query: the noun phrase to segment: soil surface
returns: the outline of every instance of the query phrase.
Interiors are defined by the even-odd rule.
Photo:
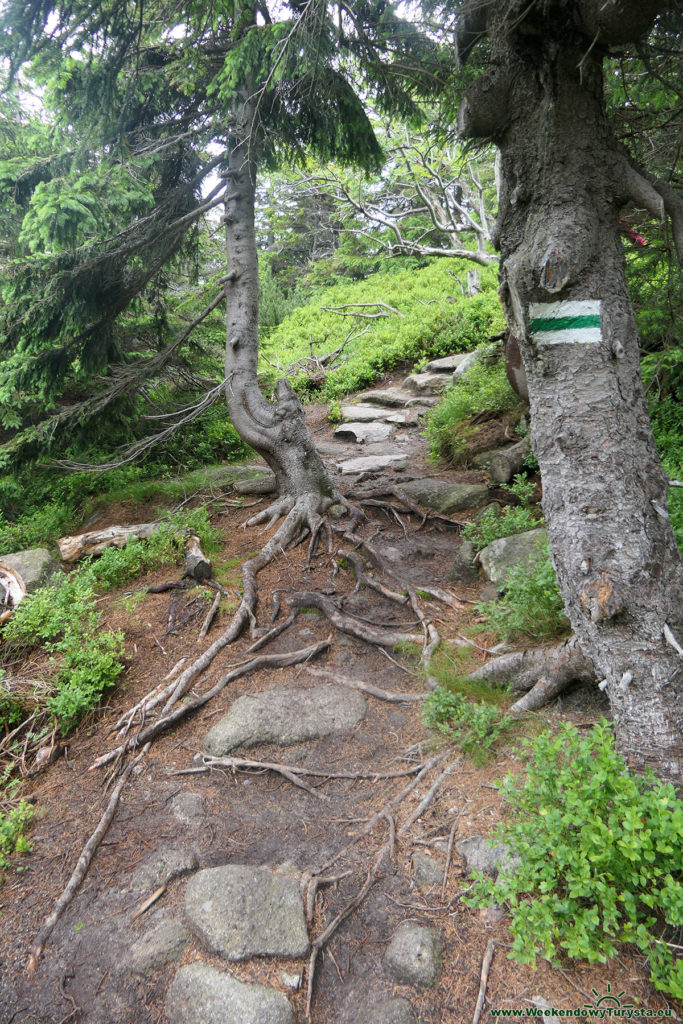
[[[125,630],[128,668],[106,706],[71,736],[64,756],[32,778],[28,793],[37,808],[30,836],[34,851],[8,872],[0,889],[0,1024],[152,1024],[167,1020],[166,992],[180,966],[200,960],[243,980],[286,993],[296,1024],[305,1022],[308,960],[263,955],[232,963],[207,947],[189,925],[183,902],[189,875],[200,869],[226,865],[266,866],[301,880],[333,860],[325,874],[344,877],[319,888],[307,930],[312,941],[358,894],[391,827],[397,834],[392,857],[384,860],[366,896],[323,947],[315,968],[311,1016],[315,1024],[372,1024],[388,998],[404,998],[421,1024],[471,1024],[479,990],[482,961],[489,940],[495,943],[482,1020],[491,1020],[490,1009],[574,1008],[592,1004],[608,992],[620,993],[621,1003],[660,1010],[669,1004],[651,988],[644,959],[625,950],[607,965],[574,964],[525,966],[510,960],[509,918],[502,912],[470,910],[461,900],[471,884],[462,860],[455,851],[444,883],[448,840],[457,819],[456,840],[491,833],[502,812],[495,782],[520,766],[513,747],[500,747],[489,764],[479,769],[431,735],[422,722],[419,701],[394,704],[366,695],[367,713],[357,728],[284,747],[266,743],[234,754],[329,773],[414,773],[392,778],[305,778],[310,793],[271,771],[195,770],[206,734],[238,698],[284,686],[314,689],[335,681],[310,674],[305,665],[254,672],[234,681],[194,714],[156,739],[125,785],[115,816],[77,893],[59,921],[33,974],[26,971],[31,946],[72,872],[109,799],[106,769],[89,770],[95,759],[116,745],[112,727],[118,717],[158,684],[182,657],[195,658],[226,628],[239,584],[239,564],[262,544],[265,536],[242,525],[269,500],[217,495],[211,514],[225,541],[214,562],[215,576],[230,591],[206,640],[198,642],[199,629],[208,606],[198,590],[188,591],[172,632],[167,631],[172,594],[145,594],[146,588],[174,576],[166,569],[102,600],[107,626]],[[271,595],[320,590],[362,620],[420,634],[411,611],[364,587],[356,593],[353,573],[322,545],[308,568],[305,544],[287,552],[260,575],[259,627],[270,622]],[[459,541],[459,531],[436,517],[420,525],[417,517],[367,505],[363,535],[371,536],[386,559],[417,586],[430,581],[464,602],[477,601],[483,583],[455,584],[448,579]],[[290,628],[266,646],[264,653],[293,651],[331,636],[331,646],[309,666],[412,695],[426,692],[409,654],[370,644],[335,630],[320,614],[304,611]],[[400,984],[384,956],[394,933],[407,920],[439,931],[444,950],[437,980],[430,985]],[[395,484],[411,477],[436,476],[445,481],[488,482],[483,472],[435,468],[418,427],[400,428],[381,450],[406,453],[406,469],[384,471]],[[165,963],[138,974],[130,953],[139,940],[167,922],[182,922],[191,937]],[[564,718],[586,727],[605,711],[598,692],[579,689],[564,696],[540,717],[552,723]],[[307,419],[330,467],[368,447],[335,440],[324,407],[310,406]],[[470,602],[458,612],[444,603],[422,602],[446,644],[465,632],[476,615]],[[205,691],[227,668],[245,660],[254,638],[245,636],[222,652],[193,692]],[[368,834],[349,844],[414,778],[418,767],[439,753],[443,759]],[[106,510],[94,526],[147,521],[156,509],[129,505]],[[437,866],[439,880],[420,885],[415,873],[426,853]],[[422,815],[409,821],[446,767],[451,766]],[[483,649],[496,640],[479,633],[476,641]],[[345,489],[358,483],[334,472]],[[473,647],[472,667],[486,656]],[[454,524],[472,513],[452,514]]]

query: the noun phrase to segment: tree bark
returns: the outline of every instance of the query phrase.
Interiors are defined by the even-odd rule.
[[[532,441],[543,479],[543,504],[558,581],[575,637],[610,697],[619,748],[636,765],[650,764],[662,776],[683,784],[683,661],[675,646],[683,646],[683,566],[667,514],[667,482],[656,451],[640,376],[638,337],[627,285],[617,212],[634,190],[633,174],[611,134],[606,117],[602,86],[602,53],[593,36],[598,29],[609,36],[608,17],[619,5],[621,26],[647,27],[639,0],[602,4],[588,0],[530,5],[521,2],[489,9],[487,30],[491,43],[491,82],[509,82],[507,101],[498,118],[486,98],[496,93],[478,79],[461,120],[476,135],[480,124],[497,140],[503,158],[498,233],[501,250],[501,297],[524,360],[530,396]]]
[[[269,519],[273,522],[283,514],[294,513],[292,519],[310,523],[334,501],[334,487],[306,426],[302,406],[287,380],[277,381],[275,402],[266,401],[257,383],[258,333],[258,264],[254,225],[254,211],[257,164],[255,152],[257,143],[255,133],[256,101],[246,95],[234,121],[238,126],[228,144],[225,174],[228,184],[225,208],[227,279],[226,397],[232,423],[241,437],[264,458],[275,474],[279,500],[265,512],[252,518],[254,523]]]

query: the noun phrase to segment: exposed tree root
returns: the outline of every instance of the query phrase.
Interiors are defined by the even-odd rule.
[[[336,628],[357,638],[373,644],[393,646],[397,644],[409,642],[418,644],[422,638],[418,635],[385,629],[381,631],[365,624],[355,617],[341,613],[332,600],[328,597],[320,593],[310,591],[297,593],[288,599],[288,603],[292,609],[313,608],[321,612]]]
[[[401,778],[419,773],[423,769],[423,764],[417,764],[405,769],[385,772],[381,771],[364,771],[348,772],[320,769],[315,769],[292,765],[287,765],[277,762],[264,762],[241,757],[226,756],[222,757],[214,757],[207,755],[199,755],[194,759],[201,762],[197,767],[172,772],[171,775],[179,775],[201,773],[218,769],[229,769],[233,771],[272,771],[282,775],[294,785],[302,785],[300,776],[316,777],[324,781],[335,780],[368,780],[375,781]],[[317,790],[313,790],[304,785],[307,790],[317,797],[321,796]]]
[[[373,884],[376,880],[385,857],[392,858],[395,844],[395,829],[393,818],[387,813],[383,813],[382,817],[386,819],[389,825],[389,839],[379,850],[361,888],[356,895],[312,942],[308,968],[308,973],[306,1007],[306,1016],[310,1021],[316,962],[320,951],[347,917],[363,902]]]
[[[323,669],[315,669],[307,665],[306,670],[309,674],[321,678],[327,678],[340,685],[362,692],[389,703],[405,703],[420,702],[425,699],[426,694],[421,694],[394,692],[383,690],[371,684]]]
[[[510,709],[510,713],[517,714],[536,709],[547,703],[556,696],[572,681],[594,682],[596,677],[593,667],[585,657],[575,637],[571,637],[554,647],[524,650],[508,653],[485,664],[467,677],[472,681],[484,681],[492,683],[507,683],[516,691],[528,691],[524,697],[519,699]]]
[[[479,991],[472,1022],[472,1024],[479,1024],[484,1004],[489,973],[496,947],[496,945],[493,939],[489,939],[486,948],[483,959],[481,971]]]
[[[165,709],[160,718],[128,739],[120,746],[99,757],[90,767],[89,771],[116,760],[127,750],[133,749],[150,740],[208,702],[230,682],[250,672],[263,668],[283,667],[301,663],[329,648],[331,640],[327,639],[303,649],[289,653],[266,655],[260,655],[232,669],[221,677],[208,691],[166,713]]]
[[[114,816],[122,790],[134,768],[146,753],[144,750],[138,757],[127,765],[116,785],[98,825],[83,849],[76,866],[65,888],[43,925],[32,948],[26,970],[31,974],[35,973],[40,957],[47,941],[64,911],[71,901],[86,875],[95,852],[105,835]]]

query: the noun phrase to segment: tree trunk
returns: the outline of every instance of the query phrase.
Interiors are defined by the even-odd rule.
[[[275,474],[279,499],[267,512],[253,518],[254,523],[270,517],[272,522],[281,515],[296,511],[295,517],[310,521],[334,501],[334,488],[305,423],[302,406],[286,379],[277,381],[276,402],[266,401],[257,383],[258,331],[258,266],[254,222],[256,173],[255,142],[252,131],[255,115],[255,100],[245,99],[236,121],[243,129],[237,129],[228,146],[225,175],[228,181],[225,211],[227,262],[227,280],[226,397],[231,420],[239,435],[264,458]]]
[[[667,514],[667,481],[657,456],[640,375],[638,337],[628,290],[617,213],[631,194],[651,188],[627,162],[608,129],[602,87],[602,41],[584,27],[589,13],[601,8],[597,0],[570,4],[558,1],[542,9],[520,4],[521,17],[512,17],[507,5],[490,5],[487,31],[492,45],[490,70],[475,82],[461,108],[461,128],[471,136],[492,135],[502,150],[502,183],[497,235],[501,250],[501,297],[524,360],[530,398],[533,447],[543,478],[543,503],[558,580],[574,633],[610,697],[619,748],[634,764],[650,764],[662,776],[683,783],[683,661],[676,645],[683,646],[683,566]],[[619,6],[639,8],[639,0]]]

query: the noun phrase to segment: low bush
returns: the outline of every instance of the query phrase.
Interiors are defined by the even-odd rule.
[[[518,475],[510,485],[501,485],[519,501],[519,505],[501,507],[497,505],[488,506],[463,528],[462,536],[473,543],[476,551],[480,551],[495,540],[518,533],[522,533],[540,526],[544,521],[539,509],[531,504],[531,497],[535,490],[535,482]]]
[[[524,637],[536,640],[551,639],[569,631],[569,623],[564,614],[563,603],[559,590],[547,538],[539,541],[539,556],[533,563],[516,565],[506,576],[504,594],[501,598],[476,605],[477,611],[486,618],[486,627],[497,633],[501,639],[514,640]]]
[[[468,421],[476,415],[487,414],[494,416],[514,408],[521,408],[521,403],[508,382],[503,359],[494,349],[489,357],[478,360],[472,368],[465,372],[447,392],[428,417],[426,431],[432,457],[450,460],[460,459],[465,451]]]
[[[466,901],[475,906],[507,903],[512,915],[513,959],[534,965],[538,955],[557,963],[563,955],[600,963],[617,954],[619,942],[633,943],[647,957],[655,987],[677,998],[683,997],[683,959],[677,959],[667,943],[667,930],[683,927],[683,805],[673,788],[650,775],[633,775],[615,749],[609,724],[604,720],[583,738],[571,724],[563,724],[556,735],[545,732],[525,746],[526,771],[520,776],[508,775],[501,786],[509,816],[497,829],[494,840],[507,844],[520,862],[513,872],[503,872],[493,881],[475,873],[474,894]]]
[[[328,372],[321,384],[323,400],[333,400],[374,383],[380,374],[400,364],[472,349],[504,326],[503,314],[495,289],[495,275],[484,272],[484,292],[470,299],[455,298],[453,274],[464,268],[456,261],[447,267],[437,261],[420,269],[401,269],[373,274],[365,280],[339,283],[321,290],[273,329],[263,341],[261,371],[274,377],[275,372],[266,361],[276,362],[283,368],[309,356],[312,344],[316,355],[328,354],[346,344],[338,366]],[[310,379],[303,372],[295,385],[302,395],[310,394]],[[331,311],[335,307],[346,315]]]
[[[491,748],[512,723],[512,719],[501,712],[500,708],[494,704],[483,701],[478,702],[467,699],[463,694],[444,687],[439,687],[428,695],[424,702],[423,717],[426,725],[441,733],[454,745],[478,764],[484,763]]]
[[[123,669],[124,638],[123,633],[100,629],[102,616],[97,607],[97,595],[149,571],[182,559],[184,534],[190,530],[199,536],[206,554],[215,547],[216,541],[204,507],[166,517],[148,542],[132,541],[123,548],[109,548],[98,558],[90,558],[68,575],[56,574],[49,583],[24,599],[4,627],[3,638],[5,649],[11,652],[31,649],[40,645],[51,653],[52,674],[45,708],[63,734],[68,733],[86,713],[96,706],[104,692],[112,686]],[[0,692],[0,710],[5,709],[16,718],[19,708]]]
[[[10,865],[9,856],[13,853],[25,853],[30,852],[31,846],[23,833],[33,817],[34,807],[22,798],[18,804],[5,813],[0,812],[0,869],[6,868]]]

